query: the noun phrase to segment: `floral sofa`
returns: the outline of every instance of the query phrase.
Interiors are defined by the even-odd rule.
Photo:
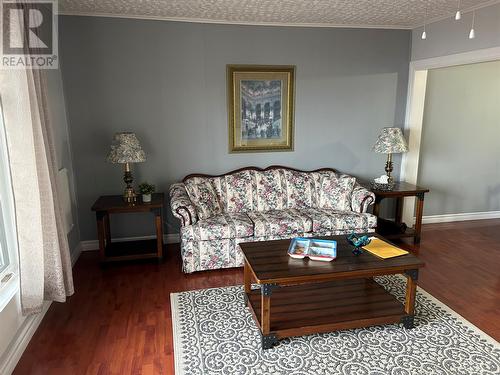
[[[243,266],[243,259],[238,244],[244,242],[290,238],[300,236],[321,236],[352,233],[373,232],[376,225],[376,217],[366,212],[369,205],[374,202],[374,195],[356,182],[354,177],[338,173],[332,169],[323,169],[307,172],[279,166],[274,166],[264,169],[249,167],[218,176],[198,175],[190,175],[184,178],[182,183],[175,183],[170,188],[170,203],[173,215],[181,220],[181,251],[184,273],[199,271]]]

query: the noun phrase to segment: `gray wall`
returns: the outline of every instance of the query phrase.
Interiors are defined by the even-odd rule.
[[[425,107],[419,169],[419,184],[429,187],[431,192],[426,199],[424,214],[429,215],[465,213],[500,210],[500,61],[429,70]]]
[[[363,177],[372,177],[383,174],[385,156],[372,153],[371,148],[382,126],[403,125],[405,106],[411,32],[392,30],[325,29],[217,25],[91,17],[62,16],[60,30],[63,80],[66,96],[77,186],[82,240],[96,239],[95,220],[90,208],[97,196],[104,194],[120,194],[123,188],[120,166],[105,163],[105,158],[113,133],[126,130],[137,132],[148,157],[148,162],[134,166],[136,182],[146,180],[156,184],[161,191],[166,191],[170,184],[193,172],[220,173],[248,165],[266,166],[280,164],[306,169],[330,166]],[[296,64],[295,152],[239,154],[229,154],[226,103],[226,64]],[[113,218],[113,236],[132,236],[152,233],[143,216]],[[178,231],[178,225],[169,212],[167,229],[170,234]]]
[[[422,27],[412,30],[412,44],[411,59],[415,60],[459,53],[480,49],[496,47],[500,47],[500,3],[489,7],[482,8],[476,11],[475,26],[476,38],[471,40],[468,37],[471,25],[472,13],[465,13],[460,21],[456,21],[451,16],[447,19],[427,25],[426,29],[427,33],[427,40],[421,40]]]

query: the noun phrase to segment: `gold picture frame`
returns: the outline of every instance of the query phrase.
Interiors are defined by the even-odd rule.
[[[229,141],[229,149],[230,153],[241,152],[293,151],[294,129],[295,66],[268,65],[227,65]]]

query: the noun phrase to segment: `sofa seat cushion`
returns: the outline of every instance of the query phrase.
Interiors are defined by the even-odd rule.
[[[221,239],[242,238],[250,237],[254,235],[253,227],[253,223],[245,213],[225,213],[207,218],[199,221],[193,225],[182,227],[181,232],[182,240],[201,241]]]
[[[306,215],[312,220],[312,231],[314,232],[321,233],[333,231],[363,229],[368,229],[375,228],[377,223],[377,217],[368,213],[358,213],[350,211],[340,211],[332,209],[322,208],[309,208],[301,210],[302,214]]]
[[[312,228],[312,220],[300,210],[294,209],[285,209],[281,210],[257,211],[248,212],[247,214],[254,224],[254,234],[256,237],[267,236],[277,236],[298,233],[304,233],[311,232]]]

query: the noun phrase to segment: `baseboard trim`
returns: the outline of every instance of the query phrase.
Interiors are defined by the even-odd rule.
[[[486,211],[488,212],[483,212],[461,213],[455,214],[435,215],[423,216],[422,220],[423,224],[441,223],[461,221],[478,220],[493,219],[500,218],[500,211]]]
[[[99,249],[99,244],[98,240],[89,240],[85,241],[81,241],[79,245],[80,251],[93,251]],[[156,237],[153,235],[149,236],[145,236],[127,237],[113,238],[112,241],[120,242],[134,240],[142,240],[153,239]],[[180,243],[180,237],[178,233],[174,233],[172,234],[168,234],[163,236],[163,240],[165,244]]]
[[[42,311],[40,313],[26,317],[13,340],[4,354],[2,362],[0,364],[0,374],[12,374],[20,359],[34,334],[42,321],[52,302],[48,301],[45,301],[42,307]]]

